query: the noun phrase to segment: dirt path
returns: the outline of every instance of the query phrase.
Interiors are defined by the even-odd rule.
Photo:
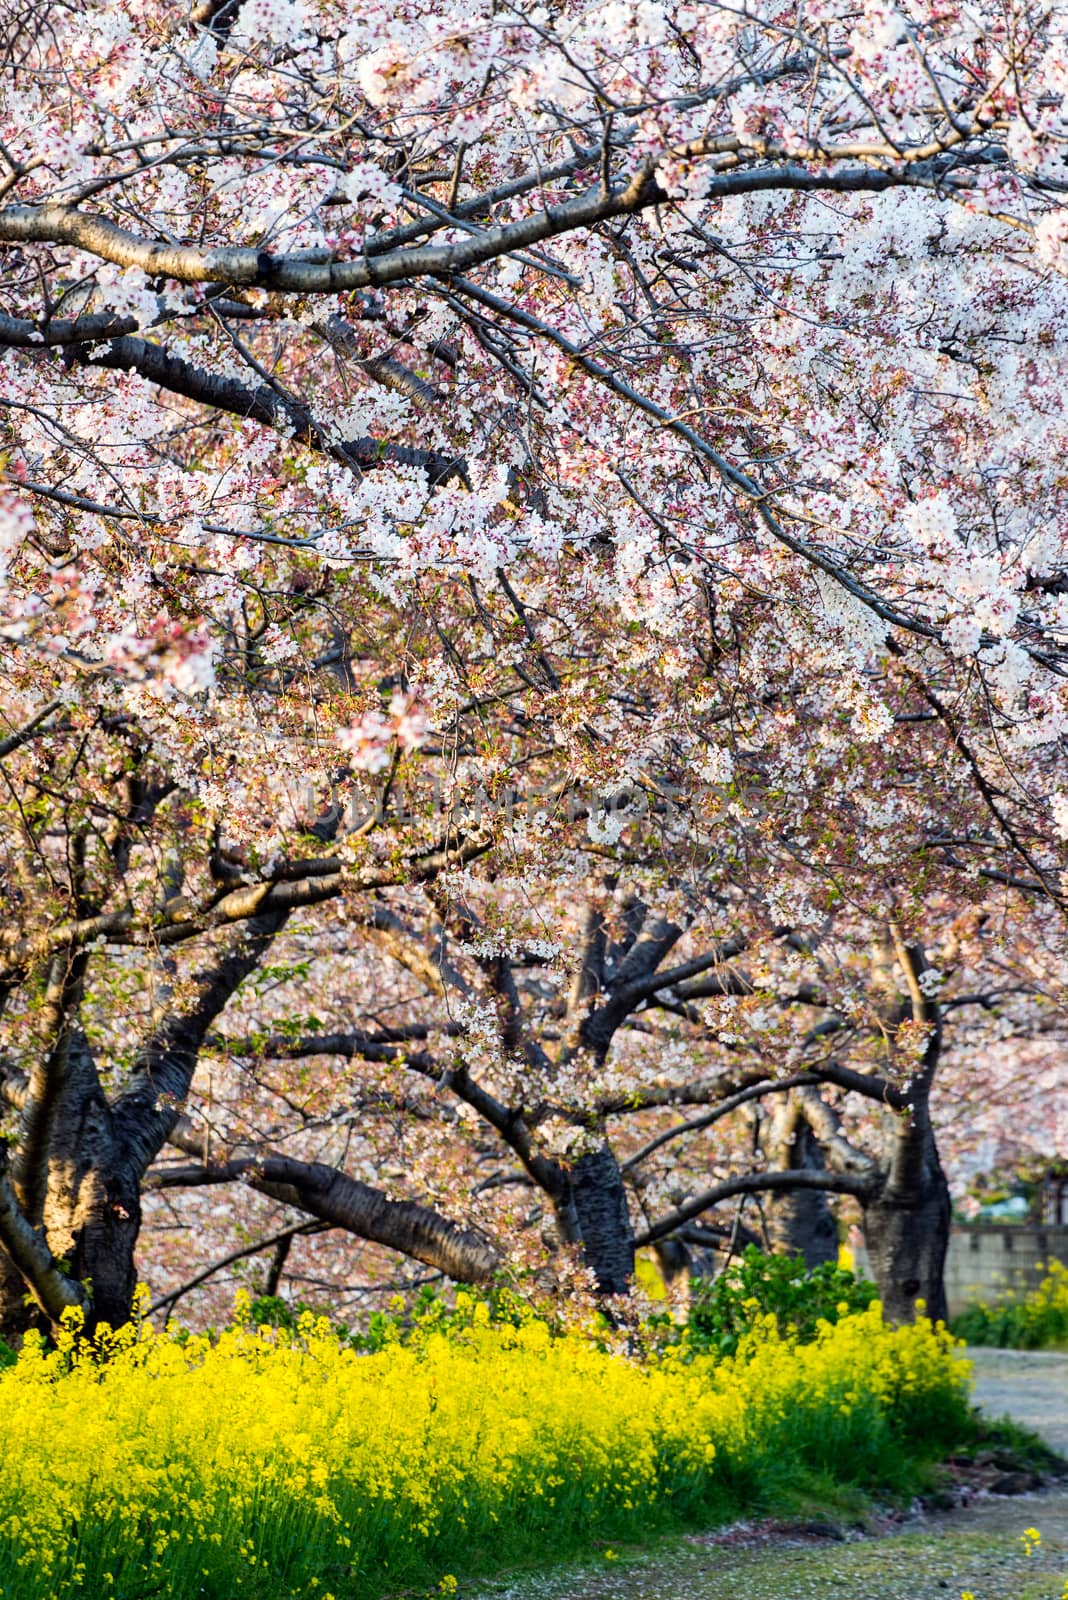
[[[973,1349],[967,1352],[974,1365],[976,1400],[985,1411],[996,1417],[1006,1414],[1038,1433],[1063,1454],[1068,1455],[1068,1352],[1037,1352]]]
[[[896,1533],[839,1542],[745,1543],[744,1535],[727,1547],[715,1537],[685,1539],[654,1553],[534,1576],[515,1584],[486,1585],[481,1594],[504,1600],[957,1600],[968,1590],[979,1600],[1062,1600],[1068,1578],[1068,1488],[1032,1494],[981,1499],[967,1508],[914,1521]],[[1052,1446],[1068,1454],[1068,1355],[974,1350],[977,1402],[994,1417],[1007,1414],[1041,1434]],[[1031,1526],[1041,1530],[1042,1545],[1029,1557],[1019,1536]]]

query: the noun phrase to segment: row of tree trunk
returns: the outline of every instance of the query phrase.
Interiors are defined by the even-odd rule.
[[[920,1301],[925,1314],[937,1320],[948,1316],[943,1275],[950,1233],[951,1200],[931,1129],[905,1129],[895,1141],[894,1160],[876,1171],[868,1195],[860,1203],[870,1269],[886,1315],[897,1323],[914,1319]],[[580,1243],[602,1294],[625,1294],[634,1268],[636,1238],[629,1219],[624,1179],[608,1145],[577,1163],[568,1202],[580,1227],[572,1226],[564,1236]],[[838,1259],[838,1229],[828,1190],[809,1186],[770,1192],[763,1203],[769,1244],[775,1253],[801,1254],[811,1267]],[[815,1172],[825,1164],[817,1141],[809,1128],[779,1152],[785,1164],[777,1170]],[[675,1272],[688,1265],[689,1254],[675,1249]]]
[[[835,1257],[838,1236],[827,1196],[852,1195],[862,1213],[871,1268],[886,1314],[896,1322],[913,1318],[919,1300],[934,1318],[946,1317],[943,1272],[950,1227],[950,1202],[930,1116],[930,1099],[941,1048],[941,1016],[924,988],[925,957],[894,930],[885,961],[888,978],[884,1026],[889,1039],[908,1020],[923,1046],[902,1081],[829,1066],[787,1082],[767,1081],[754,1090],[777,1108],[761,1120],[765,1165],[684,1204],[636,1236],[625,1174],[606,1132],[610,1105],[586,1128],[586,1152],[565,1164],[538,1150],[536,1124],[521,1107],[501,1106],[459,1067],[446,1074],[451,1087],[495,1130],[551,1206],[560,1242],[580,1249],[603,1297],[628,1294],[637,1247],[668,1239],[730,1197],[763,1193],[772,1248],[800,1252],[813,1263]],[[149,1168],[167,1142],[183,1148],[181,1110],[204,1038],[286,919],[284,910],[255,918],[242,939],[196,977],[185,1010],[163,1015],[118,1096],[106,1096],[84,1034],[61,1007],[71,982],[59,974],[56,1038],[33,1073],[0,1075],[0,1091],[22,1114],[14,1158],[0,1176],[0,1334],[10,1343],[35,1321],[54,1328],[67,1305],[84,1305],[90,1321],[123,1322],[132,1304],[142,1188]],[[330,1225],[391,1247],[467,1282],[490,1277],[498,1262],[484,1238],[413,1202],[399,1202],[336,1171],[264,1151],[212,1168],[204,1158],[184,1175],[195,1184],[242,1180]],[[524,1035],[515,978],[500,957],[488,962],[489,977],[501,999],[509,1048],[541,1068],[561,1070],[581,1051],[603,1065],[621,1021],[668,982],[675,997],[710,991],[703,970],[696,987],[674,976],[711,966],[711,955],[665,973],[661,966],[681,930],[639,908],[629,940],[613,960],[600,914],[592,912],[555,1062],[537,1038]],[[878,1102],[876,1151],[852,1143],[825,1088],[828,1083]],[[297,1053],[363,1053],[373,1059],[394,1059],[395,1042],[341,1035],[308,1039]],[[419,1054],[405,1047],[405,1064],[419,1071]],[[469,932],[467,914],[453,914],[461,933]],[[422,1063],[437,1078],[439,1063]]]
[[[920,1299],[932,1317],[946,1317],[943,1271],[950,1228],[950,1199],[930,1128],[901,1130],[889,1163],[881,1169],[861,1210],[871,1270],[887,1315],[898,1321],[911,1319]],[[84,1130],[59,1183],[51,1184],[46,1206],[49,1238],[66,1244],[65,1264],[72,1279],[92,1281],[94,1313],[100,1319],[119,1323],[128,1315],[136,1276],[134,1256],[139,1222],[139,1200],[126,1172],[108,1162],[110,1142],[99,1135],[92,1151],[85,1147]],[[555,1209],[562,1241],[580,1246],[602,1294],[626,1295],[633,1275],[636,1243],[623,1173],[608,1144],[578,1159]],[[768,1241],[776,1252],[800,1253],[813,1266],[837,1256],[838,1233],[827,1190],[801,1187],[768,1193],[762,1203]],[[42,1317],[40,1308],[28,1294],[24,1276],[8,1254],[0,1250],[0,1334],[10,1344]],[[779,1143],[771,1148],[779,1171],[816,1171],[825,1160],[814,1132],[802,1118],[790,1136],[788,1110],[776,1120]],[[679,1267],[689,1260],[685,1252],[675,1249]]]

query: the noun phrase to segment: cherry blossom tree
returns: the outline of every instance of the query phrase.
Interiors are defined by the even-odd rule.
[[[151,1178],[169,1198],[168,1224],[180,1225],[173,1194],[239,1178],[268,1143],[299,1149],[318,1139],[333,1161],[356,1160],[422,1185],[495,1242],[498,1266],[550,1266],[554,1282],[574,1284],[581,1264],[602,1294],[626,1290],[636,1244],[699,1245],[751,1236],[737,1208],[755,1202],[764,1241],[824,1258],[837,1252],[837,1230],[824,1205],[828,1194],[846,1196],[862,1215],[883,1300],[894,1316],[911,1316],[918,1297],[939,1315],[951,1200],[940,1145],[958,1192],[983,1119],[955,1105],[965,1084],[974,1102],[1000,1074],[1002,1100],[1040,1129],[1064,1102],[1060,1044],[1042,1073],[1018,1062],[1015,1085],[996,1057],[1012,1030],[1038,1042],[1036,1010],[1063,1016],[1063,975],[1054,949],[1006,961],[1005,932],[1025,924],[1034,943],[1043,923],[1017,901],[1004,908],[927,903],[932,955],[853,906],[803,933],[771,925],[751,902],[730,915],[750,931],[714,937],[725,908],[700,904],[708,879],[669,890],[650,874],[642,884],[656,911],[636,891],[640,869],[619,879],[560,872],[560,841],[537,894],[532,863],[521,877],[468,871],[466,898],[440,878],[423,904],[407,890],[377,903],[367,929],[383,965],[344,945],[321,953],[314,1018],[300,1014],[307,981],[283,964],[273,1030],[262,1027],[262,1000],[252,1000],[209,1045],[217,1064],[190,1101],[191,1127],[176,1142],[200,1162],[163,1161]]]
[[[5,800],[0,969],[7,998],[11,1163],[0,1185],[0,1243],[12,1316],[27,1286],[50,1318],[75,1301],[114,1321],[128,1304],[143,1182],[168,1143],[202,1137],[181,1120],[199,1062],[225,1011],[260,980],[281,937],[378,939],[407,885],[440,881],[439,925],[471,911],[462,864],[507,858],[543,884],[545,848],[506,809],[478,822],[474,802],[518,787],[571,797],[586,845],[550,864],[563,875],[626,843],[626,809],[681,813],[705,904],[720,891],[716,861],[762,875],[762,940],[800,936],[820,907],[780,861],[799,861],[836,894],[845,876],[873,884],[872,920],[916,948],[910,899],[930,887],[972,898],[997,885],[1064,912],[1065,543],[1063,359],[1068,212],[1063,202],[1068,37],[1062,16],[1027,5],[846,4],[530,7],[370,5],[356,18],[331,0],[65,6],[41,0],[5,23],[0,112],[3,385],[0,624]],[[690,920],[668,899],[645,895],[649,924],[579,935],[578,988],[554,1066],[580,1089],[635,1004],[711,971],[744,930]],[[262,1143],[198,1168],[464,1276],[496,1253],[456,1218],[288,1156]],[[603,1288],[623,1283],[629,1258],[615,1152],[597,1140],[581,1152],[513,1151],[549,1197],[560,1233],[584,1240]],[[442,802],[400,822],[380,806],[421,764]],[[921,1056],[938,1031],[917,955],[901,971]],[[478,967],[498,1019],[510,1006],[507,961]],[[684,934],[701,968],[684,977],[664,964]],[[370,1039],[391,1060],[412,1037]],[[662,870],[681,882],[672,834]]]

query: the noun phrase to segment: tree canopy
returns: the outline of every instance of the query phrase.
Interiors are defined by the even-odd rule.
[[[937,1074],[995,1071],[1002,1102],[1048,1109],[1064,988],[1068,566],[1064,369],[1068,320],[1068,23],[1058,11],[1025,4],[610,4],[345,6],[326,0],[38,3],[4,23],[0,105],[0,717],[0,979],[9,1157],[0,1185],[0,1322],[81,1302],[114,1321],[129,1309],[145,1188],[155,1228],[182,1192],[272,1206],[283,1255],[294,1228],[335,1228],[462,1279],[547,1250],[612,1294],[628,1284],[635,1239],[664,1239],[747,1191],[837,1190],[871,1211],[895,1171],[940,1238],[949,1207],[929,1109]],[[690,1106],[704,1142],[667,1134],[664,1111]]]

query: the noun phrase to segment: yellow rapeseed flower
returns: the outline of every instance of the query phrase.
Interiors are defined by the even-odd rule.
[[[613,1353],[577,1331],[555,1337],[542,1321],[498,1325],[475,1313],[467,1326],[358,1354],[317,1317],[304,1316],[292,1336],[252,1324],[246,1299],[234,1325],[213,1339],[135,1324],[87,1344],[76,1315],[68,1313],[54,1350],[30,1335],[15,1365],[0,1373],[0,1437],[4,1438],[5,1471],[0,1477],[0,1593],[15,1600],[76,1593],[150,1593],[165,1580],[169,1594],[236,1597],[260,1592],[318,1594],[315,1567],[342,1593],[366,1593],[383,1576],[394,1591],[431,1570],[443,1596],[456,1590],[450,1566],[472,1546],[492,1549],[525,1528],[542,1540],[558,1519],[570,1529],[641,1528],[660,1504],[690,1515],[711,1498],[716,1476],[805,1446],[829,1466],[877,1449],[880,1429],[927,1417],[935,1403],[961,1403],[968,1372],[951,1337],[926,1321],[890,1329],[876,1307],[821,1327],[810,1345],[779,1336],[774,1317],[759,1319],[731,1359],[687,1358],[676,1349],[643,1362]]]

